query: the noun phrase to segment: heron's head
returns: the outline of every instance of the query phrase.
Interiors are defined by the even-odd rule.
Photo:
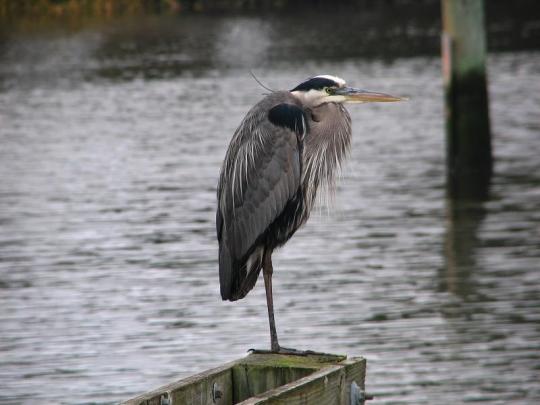
[[[373,92],[359,89],[347,86],[345,81],[338,77],[330,75],[318,75],[307,80],[301,83],[290,91],[294,96],[300,99],[303,104],[313,108],[325,103],[356,103],[379,102],[392,102],[405,100],[403,98],[381,93]]]

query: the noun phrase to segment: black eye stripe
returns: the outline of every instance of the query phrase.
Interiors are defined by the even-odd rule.
[[[322,90],[326,87],[339,87],[338,83],[330,79],[319,77],[308,79],[308,80],[300,84],[290,91],[301,91],[318,90]]]

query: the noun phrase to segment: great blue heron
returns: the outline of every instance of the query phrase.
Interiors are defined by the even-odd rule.
[[[272,91],[249,111],[234,134],[227,151],[220,175],[217,193],[218,206],[216,217],[217,236],[219,243],[219,274],[222,299],[233,301],[243,298],[253,288],[262,268],[264,278],[269,320],[272,352],[288,352],[294,349],[284,349],[279,346],[274,317],[272,289],[272,251],[283,245],[307,220],[313,207],[319,186],[333,187],[336,172],[349,149],[351,138],[351,119],[343,103],[387,102],[400,101],[399,97],[347,87],[343,79],[329,75],[319,75],[304,81],[290,91]]]

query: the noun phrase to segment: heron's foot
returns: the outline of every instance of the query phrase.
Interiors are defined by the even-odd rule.
[[[309,350],[300,350],[292,348],[288,348],[279,346],[276,351],[273,349],[271,350],[249,349],[248,352],[256,354],[282,354],[287,355],[306,356],[310,355],[321,356],[326,356],[335,357],[337,355],[320,352]]]
[[[315,352],[308,350],[298,350],[298,349],[282,347],[280,346],[277,352],[279,354],[293,355],[302,356],[306,356]]]
[[[279,354],[288,355],[307,356],[312,351],[303,351],[295,349],[290,348],[278,347],[280,348],[270,350],[258,349],[249,349],[248,352],[255,354]]]

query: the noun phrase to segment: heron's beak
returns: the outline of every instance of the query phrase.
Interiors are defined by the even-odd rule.
[[[407,98],[394,96],[387,94],[368,91],[349,87],[342,87],[344,88],[339,88],[334,91],[334,95],[339,95],[345,97],[345,102],[350,103],[356,103],[379,102],[391,102],[402,101],[407,100]]]

